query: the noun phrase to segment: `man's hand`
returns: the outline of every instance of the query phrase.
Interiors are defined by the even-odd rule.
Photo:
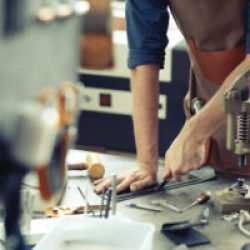
[[[224,94],[231,86],[232,82],[248,68],[250,67],[250,55],[248,54],[244,60],[231,72],[217,91],[213,96],[199,112],[189,120],[185,124],[179,135],[172,144],[165,156],[166,157],[165,161],[166,165],[164,173],[165,180],[172,177],[181,178],[181,175],[185,174],[194,169],[198,169],[204,164],[206,156],[205,148],[209,137],[211,137],[215,131],[221,127],[226,122],[226,116],[221,107],[221,101]]]
[[[135,168],[125,172],[117,176],[117,192],[120,192],[125,190],[130,189],[130,191],[137,191],[141,190],[146,187],[155,184],[156,180],[156,173],[145,169],[147,169],[147,168],[139,166]],[[106,188],[110,187],[111,185],[111,177],[107,177],[102,179],[94,181],[94,191],[99,194],[100,193]]]
[[[198,169],[204,165],[206,158],[206,150],[207,146],[208,138],[202,135],[196,127],[191,119],[186,122],[180,133],[176,138],[165,155],[165,167],[163,175],[164,179],[169,179],[172,177],[176,178],[177,180],[181,180],[183,175],[187,174],[192,170]]]
[[[155,64],[147,64],[143,65],[140,65],[131,71],[131,85],[133,101],[133,118],[135,137],[138,164],[136,168],[121,174],[117,177],[117,191],[120,192],[129,189],[132,191],[136,191],[141,190],[146,187],[152,185],[156,182],[156,175],[158,168],[158,123],[159,89],[159,65]],[[95,187],[94,189],[96,193],[100,193],[106,188],[111,187],[111,178],[108,177],[94,182]]]

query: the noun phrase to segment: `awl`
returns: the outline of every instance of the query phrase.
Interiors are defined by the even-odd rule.
[[[158,208],[156,208],[144,205],[140,205],[135,203],[131,203],[126,206],[128,206],[132,208],[134,208],[146,210],[154,212],[159,212],[163,211],[162,209]]]
[[[196,205],[206,203],[211,197],[211,193],[209,191],[205,191],[205,192],[200,193],[199,197],[193,202],[187,206],[182,209],[182,211],[186,210]]]

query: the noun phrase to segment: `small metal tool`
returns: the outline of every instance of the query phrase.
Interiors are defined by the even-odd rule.
[[[205,208],[203,212],[200,214],[199,221],[201,224],[202,226],[202,224],[205,225],[209,223],[210,211],[209,207]]]
[[[165,230],[174,232],[175,231],[180,231],[189,229],[196,226],[203,226],[208,224],[209,223],[200,222],[200,221],[193,223],[191,223],[191,222],[187,220],[188,221],[181,221],[177,222],[169,223],[164,224],[164,226]]]
[[[116,178],[116,174],[112,174],[111,177],[112,175],[112,215],[115,215],[116,213],[116,209],[117,197],[117,193],[116,186],[117,182]]]
[[[174,205],[169,203],[165,200],[155,200],[151,201],[151,204],[161,206],[165,208],[170,209],[172,211],[179,213],[183,212],[182,211],[181,209]]]
[[[95,216],[95,213],[92,207],[89,203],[86,197],[79,186],[77,186],[77,188],[81,196],[85,201],[88,208],[86,208],[86,212],[89,208],[90,212],[94,215],[92,216]]]
[[[182,209],[182,211],[184,211],[191,208],[191,207],[196,206],[196,205],[206,203],[209,199],[210,201],[211,195],[210,191],[206,191],[201,193],[200,193],[199,197],[193,202],[187,206]]]
[[[104,207],[105,197],[107,190],[108,189],[104,189],[102,193],[101,201],[100,210],[100,214],[99,215],[101,219],[102,217],[102,215]]]
[[[111,202],[112,190],[110,187],[107,191],[108,194],[107,195],[108,197],[105,208],[105,213],[104,217],[107,219],[109,216],[110,206]]]
[[[175,232],[173,231],[177,231],[186,230],[196,226],[204,226],[209,224],[209,217],[210,213],[209,208],[206,208],[201,214],[199,217],[198,221],[194,222],[191,222],[188,220],[181,221],[169,223],[165,223],[164,226],[165,230]]]
[[[169,190],[178,188],[190,185],[192,185],[211,180],[215,178],[215,173],[214,169],[208,166],[207,166],[197,170],[195,170],[191,171],[189,175],[181,182],[179,182],[175,180],[171,180],[166,183],[162,188],[162,190]],[[133,192],[127,191],[121,192],[117,194],[117,202],[122,201],[146,195],[149,195],[154,193],[159,192],[159,185],[153,185],[142,190]]]
[[[141,209],[154,212],[162,212],[163,210],[159,208],[156,208],[144,205],[140,205],[135,203],[131,203],[127,205],[132,208],[134,208]]]

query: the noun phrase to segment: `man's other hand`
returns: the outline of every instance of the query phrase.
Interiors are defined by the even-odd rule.
[[[144,189],[144,188],[152,185],[155,184],[156,180],[156,173],[146,170],[139,166],[135,168],[125,172],[117,176],[117,191],[118,193],[126,190],[134,191],[138,191]],[[99,193],[103,192],[105,188],[111,187],[111,181],[112,183],[111,177],[107,177],[102,179],[94,181],[94,191],[99,194]]]
[[[165,158],[165,170],[164,168],[163,178],[166,179],[174,178],[178,180],[182,180],[183,175],[187,174],[192,170],[198,169],[202,167],[205,163],[206,159],[206,152],[207,144],[209,140],[206,137],[199,133],[199,130],[194,125],[191,119],[185,123],[180,133],[173,142],[169,149],[166,151]]]

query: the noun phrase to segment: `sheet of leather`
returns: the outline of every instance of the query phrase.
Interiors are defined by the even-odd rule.
[[[202,234],[196,230],[192,228],[186,229],[187,230],[171,231],[166,230],[165,231],[164,226],[161,230],[162,233],[171,240],[177,244],[184,244],[191,247],[191,246],[195,246],[204,244],[208,244],[211,242],[208,237]]]

